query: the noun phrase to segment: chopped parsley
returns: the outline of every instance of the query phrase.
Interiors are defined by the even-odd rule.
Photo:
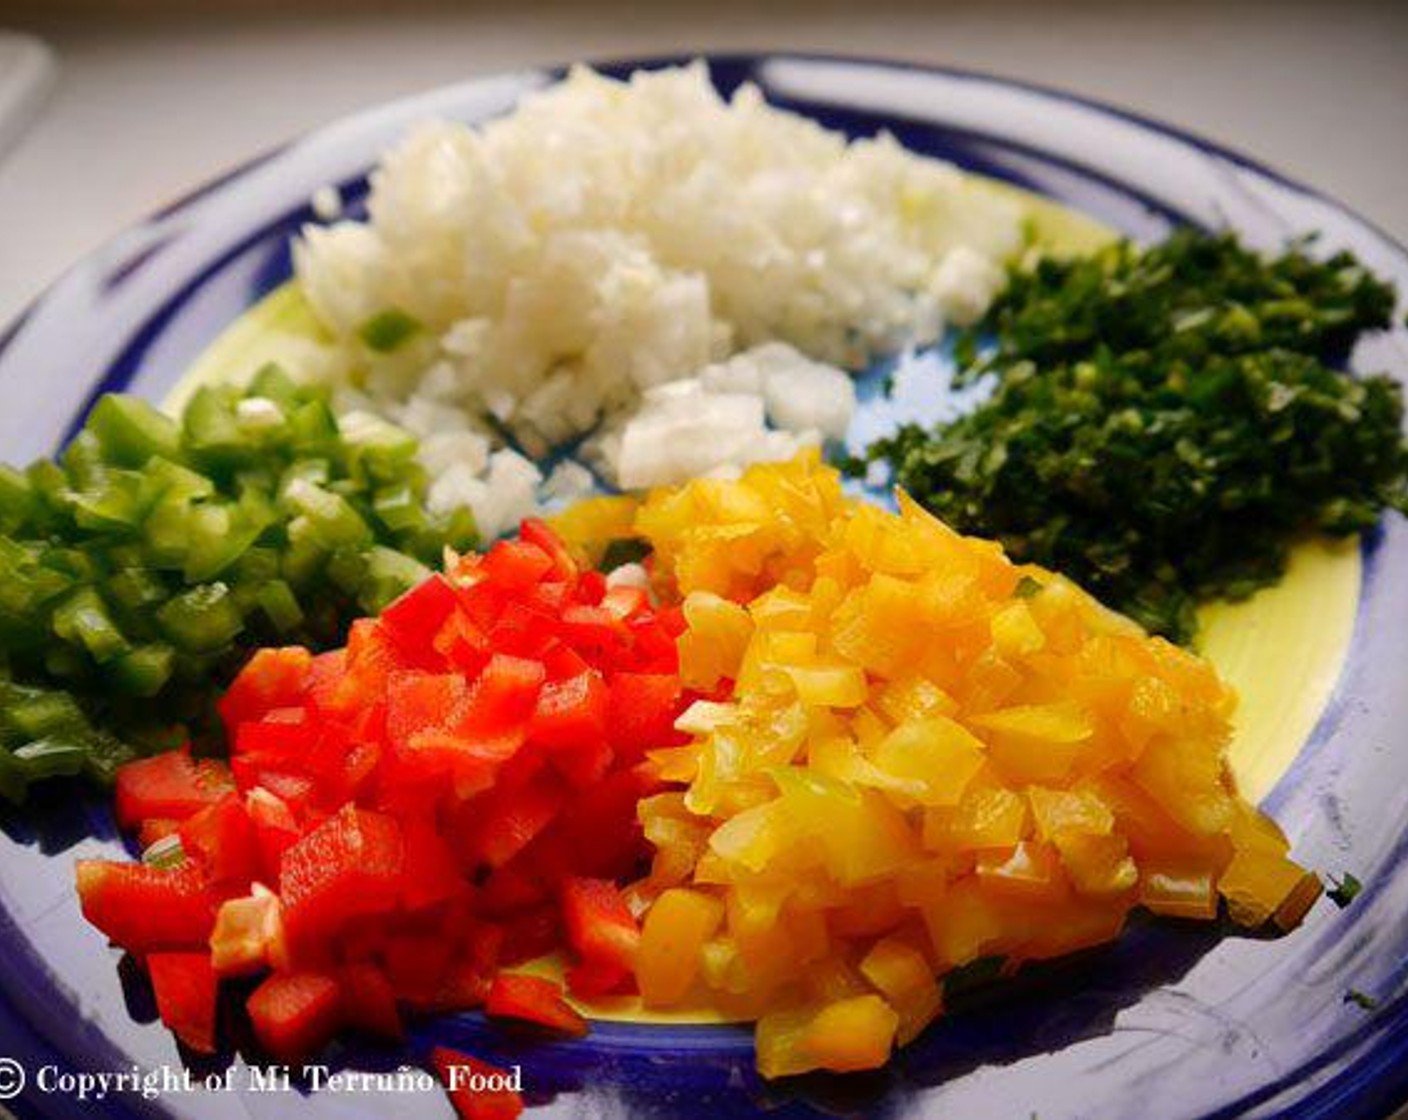
[[[1331,877],[1332,888],[1327,893],[1327,897],[1340,909],[1346,908],[1363,891],[1363,884],[1356,876],[1347,872],[1338,880]]]
[[[1344,994],[1343,1003],[1352,1003],[1367,1011],[1373,1011],[1378,1009],[1380,1005],[1379,1000],[1356,989],[1350,989]]]
[[[607,573],[627,564],[643,562],[651,553],[652,548],[649,542],[641,538],[618,538],[608,542],[598,569]]]
[[[1408,509],[1408,456],[1400,386],[1386,375],[1356,377],[1335,368],[1363,332],[1389,326],[1397,293],[1344,253],[1317,262],[1300,241],[1275,258],[1262,258],[1227,236],[1183,230],[1144,252],[1123,241],[1087,257],[1013,269],[1007,289],[980,324],[961,335],[956,347],[960,385],[990,373],[996,381],[993,395],[969,414],[929,429],[911,424],[868,448],[867,461],[886,460],[898,485],[961,531],[999,538],[1013,556],[1064,572],[1153,632],[1184,643],[1194,637],[1196,604],[1213,598],[1240,599],[1281,578],[1293,543],[1308,533],[1352,534],[1373,526],[1384,508]]]

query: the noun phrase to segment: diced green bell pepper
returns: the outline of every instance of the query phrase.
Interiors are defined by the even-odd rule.
[[[370,614],[377,614],[398,597],[430,576],[430,569],[409,555],[381,546],[376,546],[366,551],[365,574],[358,596],[359,605]]]
[[[296,597],[285,581],[276,579],[268,582],[259,588],[256,597],[257,603],[276,631],[281,634],[287,634],[297,629],[304,620],[304,615]]]
[[[348,547],[361,548],[374,543],[374,535],[364,519],[346,499],[324,488],[303,480],[295,480],[285,489],[282,504],[287,511],[308,522],[308,532],[317,543],[330,550]]]
[[[29,479],[22,473],[6,465],[0,465],[0,533],[13,534],[29,523],[36,515],[37,499]]]
[[[176,422],[141,399],[124,395],[107,394],[101,398],[88,417],[86,428],[95,436],[106,460],[111,464],[140,469],[152,456],[174,457],[179,453],[180,430]]]
[[[78,733],[89,730],[87,718],[71,695],[62,691],[24,687],[7,683],[0,693],[0,724],[6,731],[5,738],[10,741],[25,742],[44,737]]]
[[[119,469],[109,470],[94,486],[73,492],[72,498],[75,523],[80,527],[100,532],[125,533],[134,534],[138,531],[156,496],[149,482],[138,472]]]
[[[125,695],[141,698],[155,697],[172,677],[176,652],[170,646],[159,642],[137,647],[113,661],[107,668],[108,678],[119,691]]]
[[[250,381],[248,391],[250,395],[261,397],[274,401],[286,409],[302,404],[306,398],[305,393],[300,388],[277,363],[270,362],[261,367]]]
[[[131,647],[113,620],[101,595],[90,585],[73,593],[56,608],[53,618],[53,627],[56,634],[73,645],[83,647],[96,662],[103,664],[127,652]]]
[[[14,750],[13,757],[20,763],[29,781],[37,781],[56,777],[71,777],[80,775],[87,769],[89,753],[86,743],[82,741],[70,741],[60,738],[45,738],[24,745]]]
[[[200,653],[217,651],[228,645],[243,628],[243,619],[233,601],[230,589],[224,582],[214,582],[192,588],[174,597],[157,612],[158,625],[171,643],[181,651]]]

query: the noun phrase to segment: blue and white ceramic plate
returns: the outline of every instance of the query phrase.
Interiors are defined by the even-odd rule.
[[[1304,657],[1318,664],[1305,733],[1282,745],[1289,764],[1255,783],[1309,867],[1355,871],[1367,888],[1343,913],[1322,902],[1299,931],[1278,941],[1226,938],[1174,923],[1139,923],[1115,945],[1031,970],[1004,986],[955,1003],[946,1016],[881,1072],[859,1077],[818,1076],[768,1086],[754,1073],[750,1029],[726,1025],[602,1022],[582,1041],[534,1045],[505,1037],[472,1014],[421,1024],[401,1052],[335,1048],[325,1059],[333,1069],[392,1071],[442,1042],[521,1069],[529,1103],[544,1117],[953,1117],[1385,1116],[1408,1097],[1408,832],[1408,527],[1396,517],[1365,543],[1340,633],[1308,633]],[[312,215],[307,202],[318,187],[334,182],[355,207],[377,156],[415,121],[433,115],[476,122],[510,111],[518,97],[558,76],[541,69],[474,81],[369,111],[326,128],[214,182],[110,243],[53,286],[0,340],[0,458],[17,463],[56,450],[101,391],[124,389],[162,400],[216,337],[290,277],[289,238]],[[1338,204],[1229,152],[1102,104],[988,76],[867,61],[790,56],[729,56],[712,59],[713,78],[725,92],[750,79],[774,102],[856,135],[889,128],[906,146],[1031,190],[1142,240],[1182,223],[1234,229],[1251,243],[1271,247],[1293,234],[1319,229],[1325,249],[1346,248],[1408,292],[1408,251]],[[376,1118],[449,1116],[443,1097],[413,1085],[259,1092],[238,1057],[191,1069],[191,1086],[214,1074],[214,1090],[172,1083],[185,1067],[142,982],[117,968],[118,957],[78,915],[72,860],[122,850],[102,803],[50,795],[37,814],[0,817],[0,1098],[18,1117]],[[1399,327],[1355,354],[1355,365],[1408,379],[1408,332]],[[79,1074],[156,1071],[148,1090],[80,1100]],[[1299,672],[1295,651],[1266,662],[1264,679]],[[1351,989],[1379,1001],[1374,1011],[1344,999]],[[615,74],[678,59],[607,66]]]

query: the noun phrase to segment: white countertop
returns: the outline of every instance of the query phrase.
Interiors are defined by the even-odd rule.
[[[1408,3],[1254,4],[1065,2],[1019,0],[841,3],[630,2],[437,5],[392,19],[362,6],[303,0],[226,0],[244,12],[243,18],[157,18],[138,0],[113,0],[110,15],[54,21],[67,0],[34,0],[17,19],[5,4],[0,19],[43,36],[55,50],[58,68],[54,91],[26,134],[0,161],[0,322],[6,321],[68,265],[106,238],[171,198],[285,138],[361,106],[478,74],[531,63],[711,49],[773,48],[860,53],[963,66],[1048,83],[1122,104],[1220,140],[1344,199],[1400,239],[1408,240]]]

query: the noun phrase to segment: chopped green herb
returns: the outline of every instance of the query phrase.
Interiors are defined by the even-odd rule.
[[[1293,542],[1308,533],[1350,534],[1372,527],[1383,508],[1408,509],[1408,456],[1400,386],[1386,375],[1358,378],[1331,368],[1364,331],[1388,326],[1396,294],[1345,254],[1316,262],[1299,242],[1278,258],[1264,259],[1225,237],[1184,230],[1144,252],[1123,241],[1084,259],[1040,261],[1032,271],[1015,270],[984,322],[958,340],[959,383],[991,373],[997,383],[992,397],[967,415],[929,430],[911,424],[868,449],[868,460],[889,462],[897,484],[961,531],[999,538],[1013,556],[1061,571],[1157,633],[1185,642],[1194,635],[1196,604],[1211,598],[1241,599],[1281,577]]]
[[[1039,581],[1030,576],[1022,576],[1014,590],[1014,595],[1019,598],[1028,599],[1033,597],[1041,592],[1044,585]]]
[[[609,542],[604,550],[599,568],[605,572],[609,572],[623,565],[631,563],[639,563],[649,556],[652,550],[648,541],[640,538],[619,538]]]
[[[1343,1002],[1355,1004],[1366,1011],[1373,1011],[1378,1009],[1380,1005],[1379,1000],[1356,989],[1351,989],[1345,993]]]
[[[423,329],[419,320],[397,308],[389,308],[375,314],[362,323],[357,332],[362,341],[372,350],[381,353],[391,353]]]
[[[1331,877],[1332,889],[1327,892],[1327,897],[1340,909],[1346,908],[1362,891],[1363,885],[1359,879],[1351,873],[1347,872],[1338,880]]]

